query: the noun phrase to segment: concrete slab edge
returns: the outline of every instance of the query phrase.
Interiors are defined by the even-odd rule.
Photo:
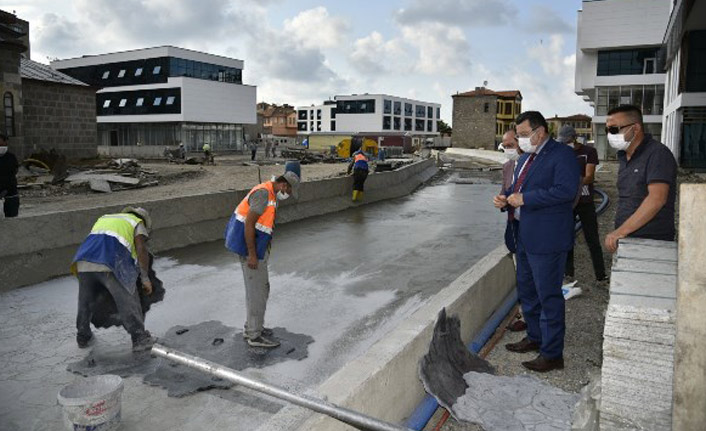
[[[461,332],[463,341],[467,344],[515,286],[514,264],[503,244],[493,251],[432,298],[361,356],[350,362],[320,385],[317,390],[318,396],[335,403],[393,423],[401,423],[424,397],[424,389],[418,377],[418,361],[427,351],[438,312],[445,306],[449,314],[458,314],[461,318]],[[350,430],[351,428],[335,420],[297,408],[293,407],[285,409],[261,426],[259,430]]]

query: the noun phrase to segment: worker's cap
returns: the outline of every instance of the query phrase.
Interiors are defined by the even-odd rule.
[[[147,229],[151,231],[152,225],[151,217],[149,213],[145,208],[128,206],[122,209],[121,213],[130,213],[142,219]]]
[[[573,141],[577,135],[575,130],[572,126],[568,125],[563,125],[560,129],[557,136],[557,141],[563,143],[567,143]]]
[[[282,176],[292,188],[292,194],[295,199],[298,199],[298,191],[300,183],[300,179],[297,174],[291,171],[286,171]]]

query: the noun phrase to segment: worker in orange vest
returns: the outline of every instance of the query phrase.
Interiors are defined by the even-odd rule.
[[[285,200],[291,195],[297,197],[300,180],[296,173],[287,170],[282,176],[254,187],[236,208],[228,224],[225,235],[226,248],[239,255],[245,283],[246,295],[246,321],[243,335],[250,347],[273,348],[279,346],[279,342],[271,338],[273,330],[264,327],[264,318],[270,287],[267,266],[274,229],[278,201]]]
[[[369,160],[365,152],[360,149],[353,154],[352,160],[348,167],[347,173],[349,174],[353,171],[353,188],[352,201],[361,201],[363,198],[364,188],[364,184],[367,178],[369,171],[368,161]]]

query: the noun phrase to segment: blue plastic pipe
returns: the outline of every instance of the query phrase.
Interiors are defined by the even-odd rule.
[[[480,331],[468,346],[469,350],[477,354],[492,336],[500,324],[517,302],[517,293],[515,288],[511,293],[506,297],[499,307],[490,317]],[[410,428],[418,431],[423,429],[431,418],[439,406],[437,400],[432,396],[427,394],[411,415],[406,421],[405,425]]]

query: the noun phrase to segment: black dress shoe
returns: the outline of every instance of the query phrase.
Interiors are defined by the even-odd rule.
[[[547,359],[540,355],[531,361],[522,362],[522,365],[526,368],[533,371],[540,372],[546,372],[551,371],[557,369],[563,369],[564,365],[563,356],[555,359]]]
[[[539,351],[540,345],[539,343],[532,341],[525,337],[520,341],[516,343],[510,343],[505,345],[506,349],[513,352],[520,353],[524,353],[532,351]]]
[[[520,332],[526,330],[527,326],[526,322],[522,320],[518,320],[507,326],[507,330],[511,331],[512,332]]]

